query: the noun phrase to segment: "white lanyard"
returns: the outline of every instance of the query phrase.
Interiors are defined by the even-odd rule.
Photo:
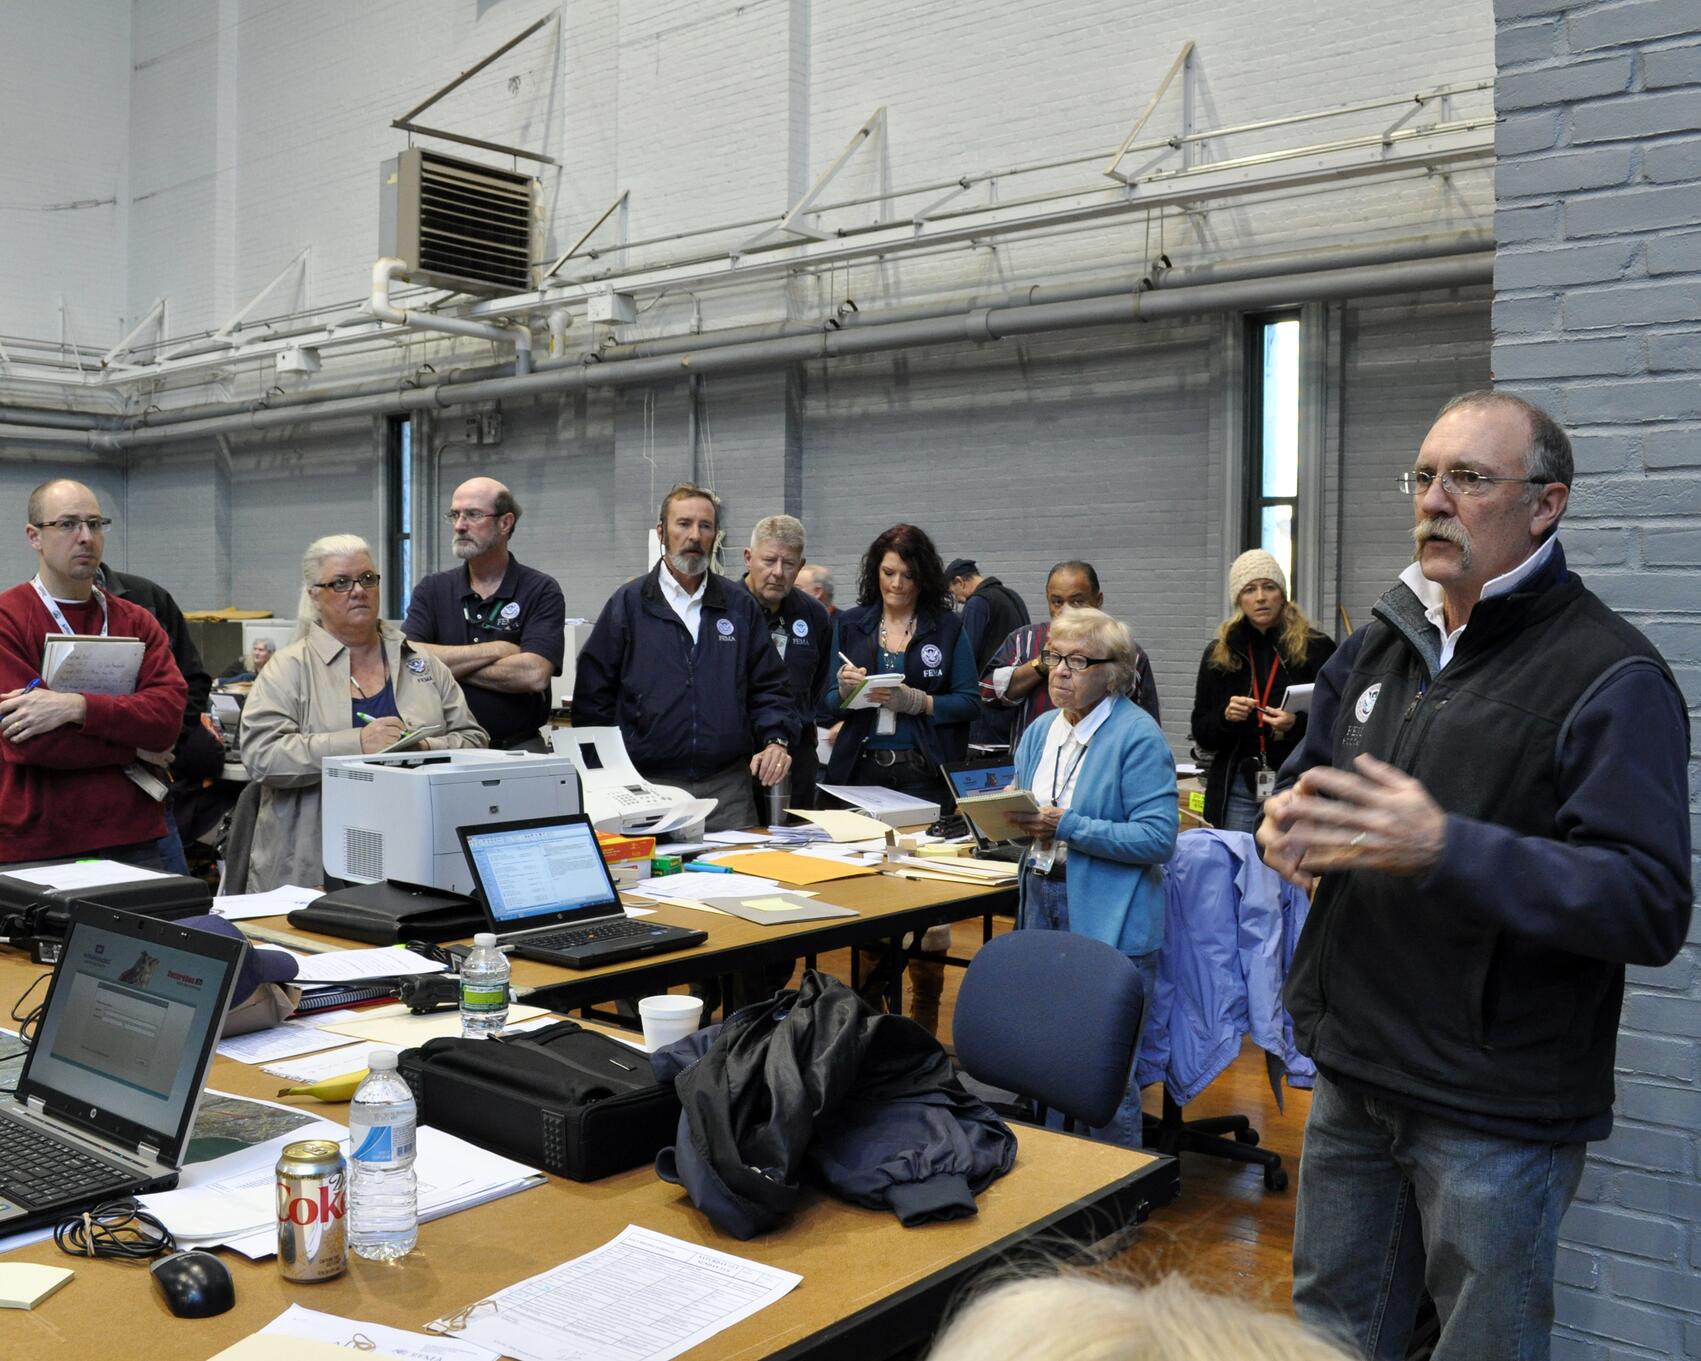
[[[69,635],[75,633],[60,608],[58,603],[46,590],[38,574],[31,583],[44,605],[54,620],[60,632]],[[99,636],[106,637],[109,633],[109,608],[104,594],[97,588],[93,588],[93,598],[99,603],[102,613],[102,623]]]

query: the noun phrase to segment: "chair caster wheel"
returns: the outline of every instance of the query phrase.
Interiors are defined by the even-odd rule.
[[[1261,1142],[1258,1130],[1249,1128],[1244,1130],[1235,1130],[1233,1137],[1237,1143],[1250,1146],[1256,1146]]]
[[[1264,1169],[1263,1180],[1266,1189],[1273,1192],[1281,1192],[1287,1190],[1289,1183],[1289,1177],[1286,1169],[1279,1167],[1273,1167]]]

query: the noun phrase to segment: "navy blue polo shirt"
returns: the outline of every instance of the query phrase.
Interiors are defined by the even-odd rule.
[[[565,605],[562,591],[553,576],[521,564],[512,554],[498,590],[488,598],[480,597],[471,587],[469,570],[465,564],[423,577],[414,589],[402,633],[412,641],[444,645],[466,645],[494,641],[514,642],[522,651],[548,659],[554,675],[561,675],[563,665]],[[533,737],[548,718],[551,706],[549,693],[529,694],[501,692],[479,686],[475,675],[463,681],[463,692],[474,715],[497,747]]]

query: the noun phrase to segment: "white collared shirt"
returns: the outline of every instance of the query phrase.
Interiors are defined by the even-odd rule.
[[[1424,576],[1418,563],[1413,561],[1401,574],[1400,579],[1418,598],[1425,608],[1426,617],[1437,630],[1441,639],[1440,659],[1437,668],[1438,673],[1449,664],[1467,624],[1462,624],[1450,633],[1446,629],[1444,610],[1444,594],[1441,587]],[[1478,600],[1484,600],[1511,593],[1545,564],[1551,556],[1558,539],[1556,534],[1548,539],[1517,566],[1486,583]]]
[[[702,609],[708,577],[706,571],[694,594],[689,592],[678,582],[665,562],[661,564],[658,575],[660,586],[665,600],[686,627],[695,645],[699,638]]]

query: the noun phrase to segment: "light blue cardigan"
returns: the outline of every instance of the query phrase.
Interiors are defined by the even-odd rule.
[[[1070,807],[1058,825],[1058,837],[1068,843],[1066,880],[1071,931],[1105,941],[1127,955],[1147,954],[1163,945],[1165,908],[1161,866],[1173,855],[1178,830],[1177,789],[1173,759],[1158,724],[1143,710],[1119,693],[1102,700],[1112,709],[1090,741],[1077,776]],[[1034,721],[1022,736],[1017,753],[1017,784],[1030,789],[1050,725],[1062,717],[1056,709]]]

